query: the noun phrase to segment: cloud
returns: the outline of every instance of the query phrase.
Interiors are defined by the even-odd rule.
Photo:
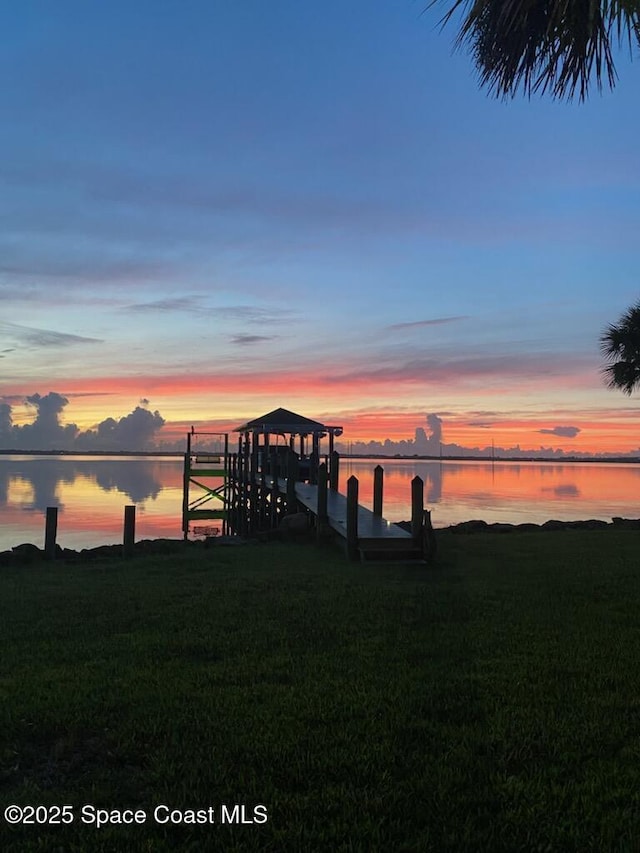
[[[198,298],[191,296],[180,297],[167,298],[148,302],[131,304],[122,308],[121,311],[153,311],[164,312],[187,311],[200,310]]]
[[[131,413],[117,420],[110,417],[99,423],[94,430],[89,430],[77,436],[76,447],[83,449],[92,449],[109,450],[113,449],[142,450],[149,448],[152,444],[155,435],[166,422],[158,411],[151,412],[147,409],[137,406]]]
[[[352,370],[342,373],[338,372],[323,376],[322,381],[329,385],[351,384],[355,386],[362,384],[397,382],[446,383],[463,382],[480,379],[485,380],[494,378],[503,380],[507,378],[546,381],[550,377],[570,374],[585,368],[585,360],[579,357],[565,357],[560,359],[555,352],[520,354],[516,357],[510,354],[498,355],[463,355],[459,357],[447,355],[421,356],[404,360],[394,359],[374,365],[355,366]]]
[[[85,343],[103,343],[101,339],[60,332],[54,330],[40,329],[0,321],[0,332],[14,339],[18,343],[41,347],[57,347]]]
[[[41,449],[54,449],[59,450],[71,448],[78,432],[78,427],[74,424],[68,424],[64,426],[60,423],[60,415],[69,402],[66,397],[56,392],[50,392],[45,395],[35,393],[24,398],[24,403],[36,409],[36,416],[32,423],[21,426],[13,426],[11,433],[11,439],[15,441],[18,447],[32,450]]]
[[[53,391],[43,395],[35,393],[20,400],[36,410],[34,421],[21,426],[12,424],[12,406],[6,399],[0,402],[0,446],[8,449],[41,450],[144,450],[153,448],[155,435],[166,422],[157,410],[152,412],[141,406],[149,403],[146,399],[129,414],[119,419],[109,417],[97,424],[94,429],[82,432],[75,423],[60,424],[60,416],[70,401],[66,396]]]
[[[12,407],[8,403],[0,401],[0,440],[5,441],[9,440],[12,430]]]
[[[98,284],[113,283],[117,284],[133,282],[164,280],[177,274],[174,262],[160,256],[157,261],[139,260],[133,258],[124,260],[116,255],[112,248],[102,246],[95,249],[88,258],[68,252],[62,257],[55,253],[60,250],[47,247],[40,233],[36,231],[33,238],[34,243],[40,240],[43,244],[34,249],[31,242],[28,246],[13,245],[6,250],[16,255],[12,264],[0,264],[0,274],[14,278],[42,280],[46,286],[63,278],[66,287],[76,286],[83,291],[88,283]],[[41,290],[31,287],[23,291],[13,288],[8,297],[15,301],[40,300]],[[56,302],[60,302],[60,294],[56,293]]]
[[[576,436],[581,432],[580,428],[573,426],[557,426],[553,428],[545,428],[538,430],[539,433],[572,438]]]
[[[248,345],[275,340],[278,338],[275,336],[267,336],[244,334],[239,334],[231,337],[231,343],[239,345]]]
[[[252,306],[240,306],[229,306],[219,307],[214,309],[216,315],[231,319],[235,319],[251,323],[264,323],[285,322],[290,320],[295,313],[289,309],[280,309],[276,310]]]
[[[446,324],[463,320],[468,319],[468,315],[461,315],[457,316],[438,318],[393,324],[386,327],[389,330],[402,330],[412,328],[425,327],[429,326]]]

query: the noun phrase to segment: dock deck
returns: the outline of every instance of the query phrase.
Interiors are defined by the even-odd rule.
[[[358,505],[358,533],[359,539],[395,539],[410,540],[411,536],[408,532],[374,513],[361,505]],[[328,489],[327,498],[327,506],[329,525],[337,532],[346,537],[347,499],[345,495]],[[296,483],[296,497],[304,506],[315,514],[317,509],[318,495],[318,486],[305,483]]]
[[[357,519],[358,531],[358,548],[363,559],[387,558],[416,560],[421,558],[421,550],[415,546],[410,533],[397,525],[377,515],[362,505],[358,505]],[[329,526],[346,541],[347,537],[347,497],[341,493],[329,489],[327,493],[327,513]],[[318,486],[300,481],[295,486],[296,500],[315,515],[317,514],[318,494]],[[286,494],[288,482],[284,479],[278,479],[278,489],[282,494]],[[263,484],[273,489],[273,479],[265,476]]]

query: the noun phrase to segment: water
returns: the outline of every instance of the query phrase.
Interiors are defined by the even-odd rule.
[[[0,457],[0,551],[22,542],[31,542],[41,547],[44,543],[44,519],[47,506],[58,506],[58,542],[61,546],[75,549],[122,542],[124,505],[136,504],[136,538],[181,538],[182,486],[182,458],[109,456],[44,456],[12,455]]]
[[[373,469],[379,463],[384,469],[384,516],[391,521],[409,520],[411,480],[417,473],[424,481],[425,506],[431,510],[435,528],[479,517],[488,522],[541,523],[549,519],[574,520],[594,518],[610,521],[613,516],[640,518],[640,465],[629,463],[564,463],[484,461],[341,460],[340,489],[346,491],[346,480],[352,473],[359,478],[361,504],[372,507]],[[64,547],[80,548],[121,542],[124,505],[136,504],[136,538],[181,537],[182,487],[183,466],[181,457],[81,457],[13,455],[0,457],[0,551],[26,541],[43,547],[45,507],[58,506],[58,543]]]
[[[578,463],[483,461],[422,461],[408,460],[342,460],[341,483],[352,473],[359,478],[360,502],[371,508],[373,485],[373,468],[380,463],[384,470],[384,514],[391,522],[410,518],[410,481],[416,474],[424,480],[425,507],[431,510],[434,527],[442,527],[472,519],[519,524],[525,522],[542,523],[548,519],[573,520],[598,519],[609,521],[615,516],[638,518],[640,514],[640,465],[629,463]]]

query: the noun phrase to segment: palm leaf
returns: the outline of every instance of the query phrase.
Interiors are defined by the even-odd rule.
[[[603,357],[609,364],[602,369],[608,386],[620,390],[629,395],[640,385],[640,301],[622,315],[617,325],[610,325],[600,338],[601,350]]]
[[[611,46],[613,36],[620,43],[627,41],[631,50],[632,41],[640,45],[640,0],[504,0],[455,0],[440,22],[445,26],[458,11],[465,13],[455,42],[456,48],[467,47],[472,55],[479,73],[481,83],[500,96],[515,95],[520,86],[528,94],[550,90],[554,97],[571,99],[577,92],[581,101],[585,98],[593,75],[599,89],[604,79],[611,88],[615,85],[616,75]]]

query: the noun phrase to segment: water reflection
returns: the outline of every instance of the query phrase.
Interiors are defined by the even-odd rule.
[[[580,497],[580,491],[575,484],[562,484],[557,486],[542,489],[542,492],[551,492],[557,496],[572,497]]]
[[[541,523],[553,518],[570,521],[594,518],[609,521],[614,516],[639,518],[640,465],[629,463],[573,463],[448,461],[407,459],[403,460],[342,460],[340,468],[340,490],[344,493],[349,475],[358,476],[360,503],[371,508],[373,500],[373,470],[378,463],[384,468],[383,516],[392,522],[411,518],[411,481],[416,474],[424,481],[424,505],[431,510],[434,527],[442,527],[473,519],[482,519],[488,522]],[[0,457],[0,550],[28,541],[43,545],[45,507],[59,506],[58,541],[62,546],[76,548],[122,541],[122,521],[124,504],[137,505],[136,538],[181,537],[183,459],[160,457],[74,457],[17,455]]]
[[[0,510],[2,514],[0,529],[0,551],[26,540],[40,545],[44,534],[44,515],[47,507],[54,506],[59,508],[58,541],[62,546],[76,548],[122,541],[122,518],[124,505],[131,504],[137,505],[137,538],[181,537],[182,460],[174,458],[144,457],[97,457],[29,456],[0,456]]]
[[[8,501],[10,482],[19,480],[31,491],[31,501],[22,505],[24,510],[44,510],[49,506],[64,507],[58,490],[61,484],[72,486],[82,479],[92,483],[105,492],[117,490],[133,504],[158,496],[164,485],[160,479],[157,462],[137,457],[100,458],[44,457],[10,457],[0,465],[0,505],[5,506]]]
[[[384,469],[384,514],[391,522],[410,518],[410,481],[416,474],[424,480],[425,506],[431,509],[434,526],[445,526],[478,517],[488,522],[541,523],[549,519],[576,520],[594,518],[610,521],[613,516],[638,517],[640,513],[637,500],[640,483],[640,466],[632,463],[576,463],[444,461],[381,460],[377,463],[367,460],[344,460],[345,479],[352,474],[359,478],[361,503],[372,507],[373,467],[379,463]]]

